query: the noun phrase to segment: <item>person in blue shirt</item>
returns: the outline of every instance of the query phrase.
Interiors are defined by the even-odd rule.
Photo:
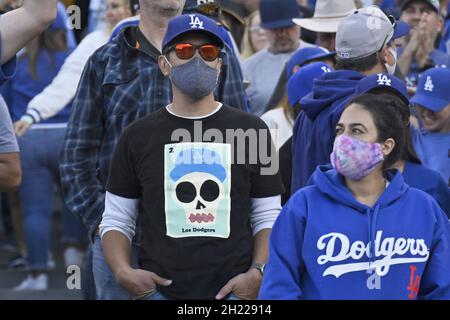
[[[424,72],[420,79],[416,94],[411,100],[411,103],[416,105],[419,115],[419,127],[413,130],[413,139],[414,145],[419,157],[426,166],[440,173],[446,182],[450,187],[450,85],[449,81],[450,77],[450,69],[444,68],[433,68]]]
[[[53,210],[53,198],[55,182],[59,187],[59,159],[70,109],[70,105],[55,116],[36,125],[25,135],[18,139],[21,155],[23,177],[19,192],[24,218],[24,231],[27,250],[27,261],[30,275],[14,289],[18,290],[46,290],[48,286],[48,277],[46,273],[51,267],[49,256],[50,244],[50,223]],[[25,112],[29,101],[47,87],[59,71],[66,58],[71,52],[67,43],[66,17],[64,12],[58,11],[57,17],[47,30],[28,44],[23,52],[17,57],[17,72],[2,88],[2,93],[8,106],[13,121],[18,121]],[[81,251],[85,236],[80,220],[71,214],[64,205],[62,215],[62,221],[63,227],[62,238],[66,251],[65,261],[68,266],[74,264],[81,265],[82,255]],[[77,258],[69,261],[69,257]]]
[[[450,225],[447,217],[433,198],[424,192],[407,186],[399,170],[388,169],[400,159],[405,143],[405,128],[404,120],[394,100],[384,95],[364,94],[351,100],[337,123],[333,153],[330,157],[334,170],[319,166],[314,173],[314,185],[306,187],[295,193],[284,207],[273,228],[270,241],[270,251],[258,299],[368,299],[450,299]]]

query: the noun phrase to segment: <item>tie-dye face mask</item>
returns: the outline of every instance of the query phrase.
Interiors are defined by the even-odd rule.
[[[360,180],[365,177],[374,170],[377,165],[384,160],[380,143],[373,143],[361,141],[345,135],[339,135],[335,141],[333,151],[330,157],[332,165],[339,173],[348,178],[354,180]]]

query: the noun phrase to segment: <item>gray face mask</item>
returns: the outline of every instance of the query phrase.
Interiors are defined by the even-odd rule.
[[[185,95],[189,97],[194,101],[197,101],[213,92],[217,86],[218,80],[218,70],[209,66],[199,57],[195,57],[190,61],[182,65],[173,67],[167,59],[166,60],[171,68],[170,78],[175,86]]]

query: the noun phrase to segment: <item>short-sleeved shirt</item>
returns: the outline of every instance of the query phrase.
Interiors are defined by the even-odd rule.
[[[413,140],[415,149],[420,159],[424,165],[440,173],[446,183],[450,186],[450,133],[437,133],[429,132],[423,129],[413,131]]]
[[[247,90],[248,95],[252,109],[252,113],[259,116],[263,114],[270,99],[274,91],[281,73],[282,73],[287,62],[296,51],[287,53],[275,54],[272,53],[266,48],[255,54],[243,62],[242,67],[244,76],[244,80],[250,81],[250,85]],[[302,41],[299,49],[312,46],[311,44]]]
[[[115,150],[106,191],[119,196],[132,199],[141,199],[141,246],[139,256],[140,267],[173,281],[172,286],[157,288],[166,297],[176,299],[212,299],[227,282],[237,275],[246,272],[251,267],[253,251],[253,236],[250,222],[251,198],[261,198],[281,195],[283,188],[277,165],[273,166],[255,153],[272,154],[264,152],[272,145],[267,126],[259,118],[230,107],[222,106],[217,112],[198,120],[177,117],[163,108],[135,122],[124,131]],[[225,139],[239,135],[240,129],[248,134],[248,139]],[[258,153],[253,147],[258,146]]]
[[[2,96],[0,94],[0,153],[8,153],[19,152],[19,148],[17,142],[10,115],[7,107]]]

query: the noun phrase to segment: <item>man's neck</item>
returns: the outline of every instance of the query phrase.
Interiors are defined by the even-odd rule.
[[[180,93],[177,93],[174,89],[173,98],[173,103],[169,106],[170,111],[178,116],[183,117],[202,117],[207,116],[216,110],[219,104],[215,100],[213,94],[211,94],[197,101],[193,101],[188,97]]]
[[[301,41],[298,41],[294,48],[292,50],[288,51],[284,51],[282,52],[278,51],[274,48],[268,47],[268,51],[273,54],[275,55],[280,54],[286,54],[291,53],[299,49],[301,43],[299,42]]]
[[[363,72],[361,73],[365,76],[368,76],[381,73],[387,73],[386,67],[379,63],[371,69]]]
[[[157,14],[149,15],[142,12],[140,20],[139,28],[142,33],[151,44],[160,51],[162,50],[162,42],[167,29],[168,23],[171,17],[166,17],[155,15]]]

